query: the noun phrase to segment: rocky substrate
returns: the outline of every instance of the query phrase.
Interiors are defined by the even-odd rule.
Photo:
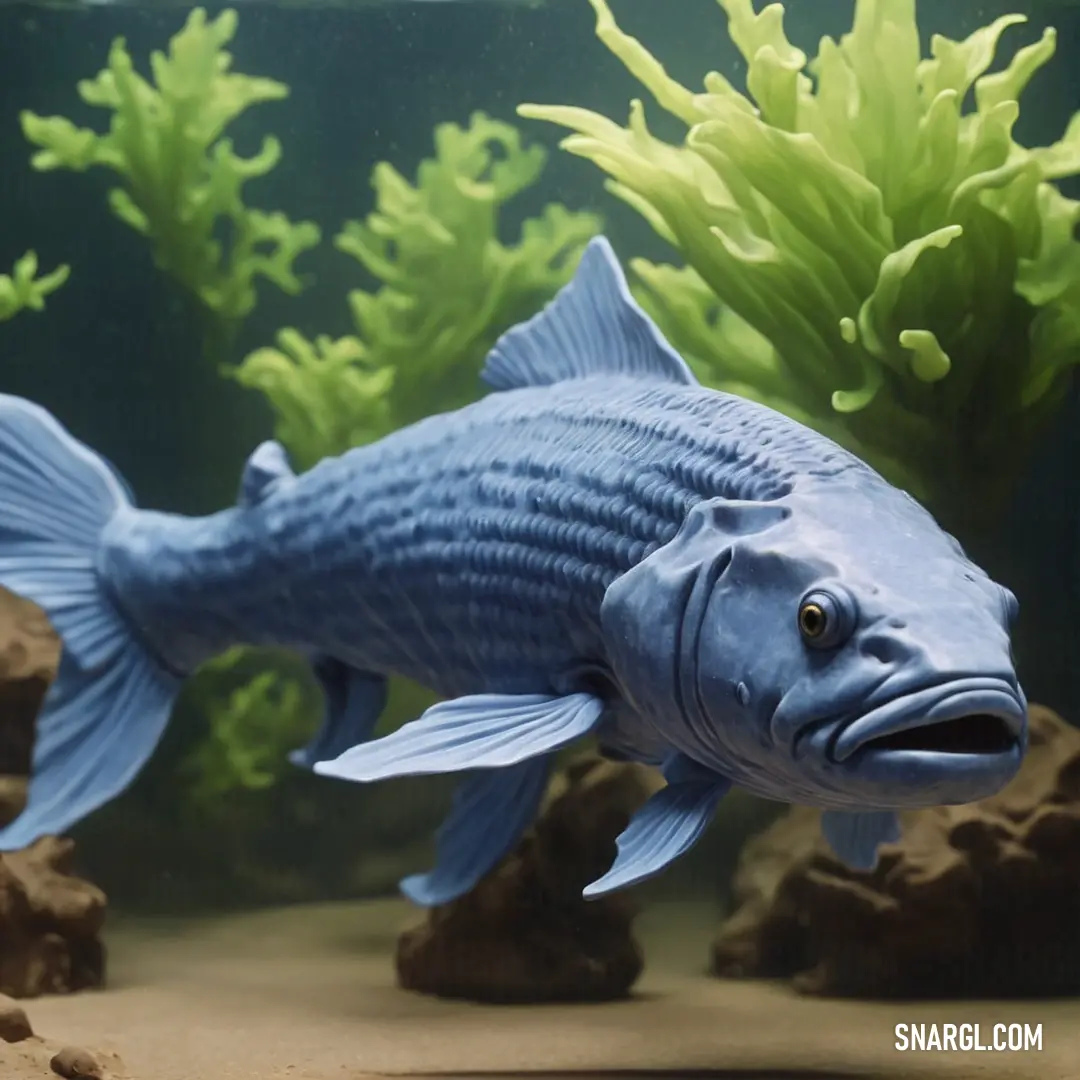
[[[24,851],[0,854],[0,993],[19,999],[100,986],[104,979],[105,956],[100,937],[107,901],[102,891],[72,873],[73,843],[66,839],[45,838]],[[24,808],[37,711],[53,677],[59,657],[59,641],[40,608],[0,589],[0,826],[13,821]]]
[[[467,896],[432,910],[422,924],[400,936],[395,962],[401,987],[434,995],[491,1003],[531,1003],[611,1000],[626,996],[642,972],[643,956],[631,928],[637,910],[621,893],[587,902],[581,896],[584,887],[611,867],[616,851],[616,839],[634,813],[662,782],[652,770],[589,756],[574,762],[554,780],[536,825],[513,852]]]
[[[69,839],[44,838],[24,851],[0,855],[0,992],[15,998],[27,998],[52,993],[66,993],[103,985],[106,954],[100,936],[106,912],[106,897],[98,888],[74,875],[71,868],[74,845]]]
[[[977,804],[903,813],[901,842],[884,848],[873,873],[851,872],[834,858],[820,835],[818,812],[797,807],[746,845],[734,883],[737,909],[721,928],[713,948],[712,968],[721,977],[791,978],[801,991],[815,994],[888,998],[1045,996],[1080,992],[1080,733],[1047,708],[1031,706],[1031,747],[1019,775],[1000,795]]]
[[[68,1080],[111,1080],[116,1074],[112,1069],[120,1065],[114,1055],[96,1054],[82,1048],[72,1046],[52,1047],[35,1035],[26,1013],[18,1003],[10,998],[0,995],[0,1076],[58,1076]]]
[[[15,819],[24,807],[34,736],[34,724],[38,709],[56,669],[60,651],[59,641],[43,612],[35,605],[0,588],[0,828]]]

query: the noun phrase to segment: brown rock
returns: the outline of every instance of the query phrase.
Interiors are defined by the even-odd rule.
[[[10,682],[42,678],[49,681],[55,672],[60,657],[60,642],[43,611],[36,605],[0,587],[0,680]]]
[[[16,1043],[32,1037],[33,1032],[25,1010],[10,998],[0,995],[0,1039],[8,1043]]]
[[[902,842],[885,847],[873,873],[851,872],[832,855],[820,834],[818,811],[797,807],[746,845],[734,883],[738,908],[722,927],[713,949],[713,972],[724,977],[792,978],[798,988],[809,993],[885,997],[1018,996],[1080,993],[1080,741],[1080,733],[1046,708],[1031,706],[1031,747],[1019,775],[1001,794],[976,804],[902,813]]]
[[[28,790],[28,777],[23,775],[8,775],[0,774],[0,827],[6,826],[15,820],[22,812],[26,805]],[[0,727],[5,723],[0,713]]]
[[[59,660],[60,644],[45,615],[37,606],[0,588],[0,827],[12,822],[24,809],[34,736],[36,716]]]
[[[49,685],[48,678],[36,676],[12,681],[0,681],[0,827],[16,819],[25,807],[35,732],[36,717]],[[3,657],[0,653],[0,671],[4,670]]]
[[[107,901],[99,889],[71,874],[72,842],[47,837],[22,852],[0,855],[0,993],[22,998],[99,986],[104,979],[104,950],[99,938]],[[0,827],[14,820],[24,810],[37,715],[56,669],[60,652],[59,641],[43,612],[31,603],[0,588]]]
[[[67,1080],[102,1080],[104,1073],[101,1066],[93,1054],[86,1050],[71,1046],[62,1048],[51,1060],[49,1065],[55,1073]]]
[[[49,679],[36,675],[25,679],[0,681],[0,776],[26,778],[30,770],[36,716],[49,685]]]
[[[0,992],[21,999],[48,993],[63,993],[101,985],[104,977],[105,956],[100,934],[106,911],[106,898],[100,890],[72,874],[71,867],[74,844],[67,839],[44,838],[24,851],[0,855]]]
[[[398,943],[396,962],[399,981],[404,988],[440,996],[495,1003],[525,1003],[610,1000],[626,996],[642,971],[643,958],[631,930],[636,911],[623,894],[585,902],[581,890],[610,867],[616,852],[615,840],[635,810],[661,785],[657,775],[644,767],[613,763],[591,756],[574,762],[554,780],[537,824],[513,852],[467,896],[431,911],[423,924],[403,934]]]

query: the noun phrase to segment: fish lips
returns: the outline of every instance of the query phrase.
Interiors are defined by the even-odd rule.
[[[980,758],[988,763],[1007,757],[1021,757],[1026,746],[1027,712],[1023,697],[1012,684],[1001,678],[974,677],[957,679],[899,696],[843,724],[832,740],[829,756],[839,765],[860,758],[878,758],[887,755],[915,755],[927,764],[938,758],[944,763],[961,758]]]

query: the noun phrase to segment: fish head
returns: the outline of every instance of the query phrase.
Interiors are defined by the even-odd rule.
[[[961,547],[914,500],[893,488],[874,489],[874,495],[824,501],[803,512],[795,511],[782,527],[733,545],[728,568],[719,576],[702,621],[694,665],[703,732],[728,724],[719,749],[766,794],[835,809],[897,809],[971,802],[997,793],[1017,772],[1027,745],[1027,704],[1015,670],[1010,634],[1019,609],[1016,597],[968,559]],[[733,682],[738,710],[730,709]]]
[[[792,499],[753,511],[754,528],[730,529],[730,513],[699,507],[700,522],[655,554],[640,617],[653,620],[654,641],[668,650],[668,667],[650,661],[639,644],[626,680],[636,689],[637,703],[675,748],[747,789],[770,798],[836,809],[897,809],[971,802],[996,793],[1016,774],[1027,745],[1027,705],[1014,668],[1010,636],[1019,605],[1011,592],[989,578],[912,498],[883,484],[870,492],[845,491],[842,498]]]

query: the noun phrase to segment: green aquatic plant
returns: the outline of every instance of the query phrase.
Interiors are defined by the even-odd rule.
[[[483,393],[478,371],[499,334],[539,310],[572,275],[586,244],[602,227],[599,218],[554,204],[523,224],[518,241],[508,245],[499,238],[500,214],[505,204],[538,181],[548,157],[541,146],[524,146],[517,128],[476,112],[467,127],[445,122],[434,129],[435,157],[422,161],[414,184],[387,162],[376,165],[371,176],[377,205],[364,221],[348,221],[334,241],[339,250],[355,258],[379,284],[375,291],[353,290],[347,298],[357,333],[336,339],[324,334],[312,340],[293,327],[280,330],[275,346],[257,349],[229,373],[242,384],[265,394],[276,416],[275,434],[300,470],[436,412],[463,405]],[[264,732],[295,732],[294,699],[272,673],[229,697],[218,693],[212,704],[213,744],[199,749],[195,767],[234,784],[251,758],[261,763],[252,776],[257,784],[269,777],[263,747]],[[404,694],[431,704],[431,695],[395,680],[392,699]],[[243,650],[222,663],[227,667],[244,662]],[[261,721],[248,723],[252,712],[260,712]]]
[[[119,175],[123,183],[108,194],[114,215],[149,240],[156,265],[193,298],[219,331],[229,336],[257,304],[256,280],[264,277],[290,296],[301,291],[303,283],[293,268],[297,257],[320,242],[320,230],[311,222],[292,223],[282,212],[267,213],[245,205],[243,185],[274,170],[283,148],[275,137],[267,135],[258,154],[246,159],[236,154],[225,129],[253,105],[284,99],[290,90],[281,83],[231,72],[232,57],[225,47],[235,35],[239,19],[231,9],[209,21],[203,8],[194,9],[166,52],[154,51],[150,61],[152,82],[138,73],[122,37],[112,42],[107,66],[96,78],[79,82],[77,90],[84,103],[109,110],[112,116],[107,134],[79,127],[63,116],[43,117],[25,110],[21,117],[24,135],[39,148],[31,162],[40,172],[64,168],[81,172],[100,165]]]
[[[377,439],[392,428],[389,394],[396,373],[392,367],[368,366],[363,345],[356,337],[334,339],[322,334],[312,342],[296,329],[286,328],[278,332],[276,347],[265,347],[250,354],[234,374],[246,386],[261,391],[271,403],[276,415],[275,436],[287,448],[294,466],[305,470],[325,457]]]
[[[70,275],[70,268],[64,264],[46,275],[38,276],[39,266],[36,253],[31,251],[17,261],[10,275],[0,274],[0,322],[7,321],[23,310],[40,311],[44,309],[46,298],[65,284]]]
[[[477,397],[482,389],[477,377],[484,357],[502,331],[535,313],[571,277],[586,243],[602,226],[597,216],[549,204],[539,217],[525,221],[516,243],[506,244],[499,237],[500,214],[505,204],[538,181],[547,159],[542,146],[525,146],[515,127],[476,112],[467,128],[448,122],[434,129],[435,156],[422,162],[413,184],[388,162],[378,164],[371,175],[377,205],[364,221],[348,221],[334,241],[338,249],[356,259],[380,284],[376,291],[354,290],[348,298],[356,334],[338,340],[323,336],[312,342],[293,327],[280,332],[276,346],[255,351],[235,371],[237,380],[266,394],[278,417],[277,434],[303,468],[434,412],[458,407]]]
[[[267,651],[235,647],[203,666],[195,689],[202,699],[209,727],[208,734],[184,760],[180,771],[187,781],[186,791],[192,806],[212,808],[219,799],[241,792],[255,792],[273,786],[290,767],[286,755],[313,735],[318,719],[318,691],[311,676],[307,676],[286,658],[267,655]]]
[[[1080,203],[1066,198],[1053,182],[1080,173],[1080,115],[1056,145],[1029,150],[1013,137],[1024,89],[1055,52],[1055,31],[1018,50],[1006,68],[990,73],[1003,32],[1026,18],[1005,15],[961,42],[934,35],[929,59],[922,56],[914,0],[856,0],[853,29],[838,41],[825,37],[812,61],[785,36],[781,3],[756,12],[751,0],[720,0],[732,39],[747,62],[746,95],[714,71],[697,93],[674,80],[640,42],[619,29],[606,0],[592,0],[599,38],[687,132],[679,145],[651,133],[642,101],[633,100],[627,127],[583,108],[523,105],[518,113],[572,129],[562,145],[608,173],[608,190],[635,208],[686,261],[680,268],[633,261],[639,297],[707,382],[765,402],[829,433],[950,517],[965,518],[1002,505],[1031,446],[1059,405],[1080,352]]]

